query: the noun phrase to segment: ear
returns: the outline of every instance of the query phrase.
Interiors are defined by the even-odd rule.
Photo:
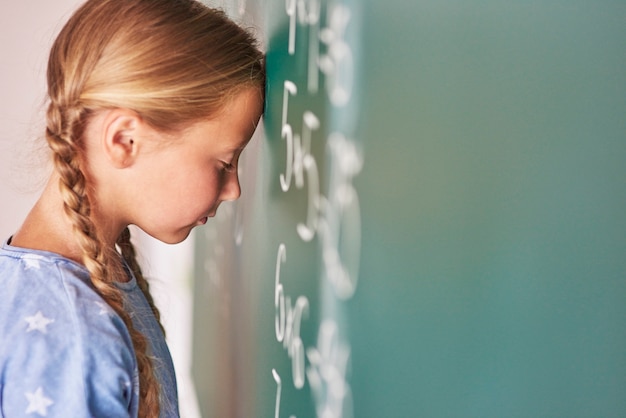
[[[101,138],[104,152],[107,158],[115,168],[125,168],[131,166],[135,162],[140,146],[138,139],[142,125],[142,119],[136,112],[125,109],[111,109],[104,118],[104,124]]]

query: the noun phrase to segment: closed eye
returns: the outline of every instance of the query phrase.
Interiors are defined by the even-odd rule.
[[[227,163],[222,161],[223,169],[226,172],[232,172],[236,171],[236,169],[235,165],[231,163]]]

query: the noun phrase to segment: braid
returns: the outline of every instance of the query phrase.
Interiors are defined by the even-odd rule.
[[[56,104],[50,103],[48,110],[48,124],[45,135],[54,154],[54,166],[60,177],[59,183],[64,202],[64,210],[71,223],[83,254],[82,261],[90,274],[90,278],[96,290],[121,318],[129,331],[135,352],[139,369],[140,389],[139,416],[152,418],[159,415],[159,385],[154,375],[152,362],[148,354],[148,344],[144,335],[134,328],[129,314],[125,311],[122,293],[113,283],[124,273],[115,252],[104,249],[91,217],[91,205],[86,189],[86,180],[80,165],[78,154],[78,146],[74,140],[81,137],[84,112],[76,109],[66,109],[65,116]]]
[[[150,292],[149,284],[143,275],[141,268],[136,259],[136,252],[131,240],[130,228],[126,227],[118,239],[117,244],[121,250],[122,256],[132,271],[137,281],[137,283],[149,304],[158,323],[163,333],[165,334],[165,330],[160,320],[160,312],[156,305]]]

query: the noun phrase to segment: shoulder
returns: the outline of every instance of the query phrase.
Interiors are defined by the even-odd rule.
[[[15,408],[15,412],[24,413],[32,402],[50,406],[42,409],[54,416],[98,415],[99,405],[105,405],[113,411],[117,408],[128,413],[136,401],[137,367],[131,340],[126,327],[122,321],[91,287],[87,271],[81,266],[61,257],[43,253],[24,251],[8,251],[4,247],[0,253],[0,341],[12,341],[0,347],[0,396],[3,411]]]
[[[6,334],[10,329],[15,328],[14,332],[26,328],[27,333],[38,332],[47,335],[59,334],[55,331],[74,331],[66,339],[82,338],[95,332],[104,331],[108,335],[117,334],[120,339],[125,340],[128,333],[123,323],[92,287],[87,270],[83,266],[57,255],[38,251],[22,250],[11,251],[4,248],[0,251],[0,333]]]

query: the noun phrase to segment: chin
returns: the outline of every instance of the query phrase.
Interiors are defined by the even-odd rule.
[[[168,244],[178,244],[182,242],[187,239],[190,234],[191,230],[190,228],[180,235],[173,236],[170,240],[164,241],[164,242]]]
[[[175,245],[173,244],[178,244],[182,242],[187,238],[188,234],[182,238],[176,238],[159,240],[166,244]]]
[[[150,236],[163,243],[172,245],[181,243],[188,237],[191,231],[191,226],[173,233],[163,233],[145,232]]]

